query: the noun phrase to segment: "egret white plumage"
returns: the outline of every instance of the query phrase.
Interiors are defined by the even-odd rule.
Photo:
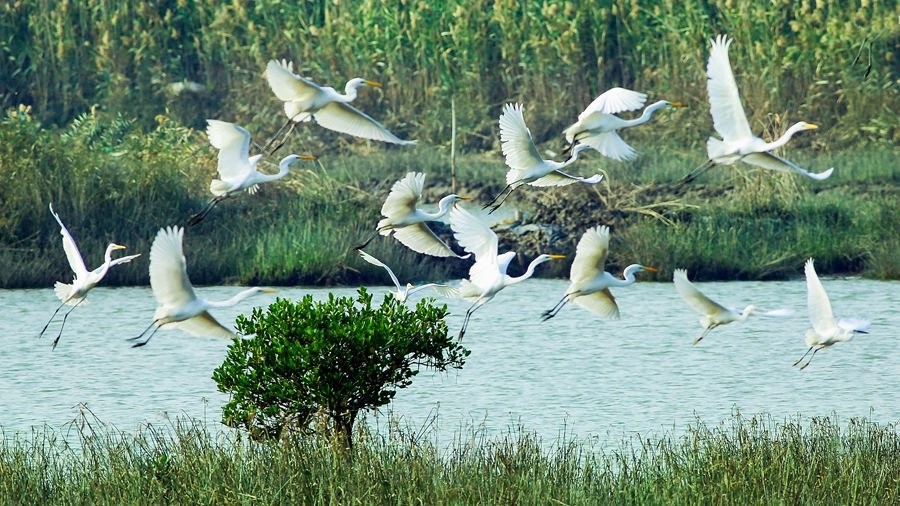
[[[812,327],[806,331],[805,342],[809,347],[805,354],[792,365],[797,366],[812,350],[812,354],[804,365],[800,369],[805,369],[818,351],[837,343],[849,341],[855,333],[869,333],[871,321],[857,318],[843,318],[839,319],[834,316],[829,298],[815,271],[812,257],[805,264],[805,272],[807,288],[807,297],[809,316]]]
[[[298,160],[315,160],[316,156],[291,154],[283,158],[279,164],[279,171],[275,174],[265,174],[258,171],[257,166],[264,155],[258,154],[250,156],[249,151],[251,135],[247,130],[236,124],[218,120],[208,119],[207,135],[212,146],[218,149],[217,163],[218,179],[213,179],[210,184],[210,191],[214,196],[203,209],[188,220],[188,225],[194,225],[203,220],[216,204],[225,199],[246,190],[250,194],[256,193],[258,185],[278,180],[288,175],[292,164]]]
[[[570,270],[570,283],[562,299],[552,308],[542,314],[543,322],[554,317],[570,300],[603,318],[619,319],[619,310],[616,300],[610,291],[611,287],[627,286],[636,283],[635,273],[646,271],[654,272],[658,269],[638,264],[632,264],[625,268],[622,279],[617,278],[604,270],[609,247],[609,229],[606,225],[588,229],[582,236],[576,248],[576,254]]]
[[[490,228],[488,224],[467,210],[457,206],[450,211],[450,221],[454,236],[464,249],[474,255],[476,260],[469,271],[469,278],[461,280],[460,284],[455,290],[455,295],[473,302],[466,312],[459,336],[460,340],[464,335],[471,315],[479,308],[494,298],[498,292],[507,287],[530,278],[538,265],[550,260],[564,258],[564,255],[542,254],[531,261],[523,274],[519,276],[509,276],[506,272],[511,261],[517,254],[513,251],[498,254],[498,237]]]
[[[798,173],[814,180],[824,180],[832,174],[833,168],[820,173],[813,173],[770,152],[787,143],[797,132],[818,128],[817,125],[800,121],[790,126],[781,137],[771,142],[767,142],[752,133],[740,97],[728,56],[728,49],[733,40],[724,35],[719,35],[711,44],[711,50],[707,68],[707,88],[710,104],[710,110],[715,130],[723,139],[710,137],[707,142],[707,150],[709,161],[686,176],[683,181],[690,181],[714,164],[730,165],[739,160],[751,165],[766,169],[789,173]]]
[[[539,153],[524,119],[523,108],[521,104],[506,103],[499,119],[502,150],[505,156],[506,163],[510,168],[506,176],[507,186],[483,208],[492,207],[491,212],[496,210],[514,190],[525,184],[540,187],[563,186],[578,182],[588,184],[598,183],[604,177],[599,174],[584,178],[564,173],[563,169],[576,161],[580,152],[590,146],[584,145],[576,146],[568,159],[562,162],[543,159]],[[499,199],[498,203],[492,206]]]
[[[625,119],[615,115],[622,112],[640,109],[648,98],[646,94],[618,87],[614,87],[600,95],[579,114],[578,121],[565,129],[564,134],[570,150],[580,144],[587,145],[608,157],[618,161],[631,160],[637,156],[637,152],[619,137],[618,130],[647,123],[658,110],[687,107],[683,103],[664,100],[657,101],[645,108],[639,118]]]
[[[446,285],[435,283],[428,283],[418,286],[408,283],[404,286],[401,285],[397,277],[391,268],[375,257],[360,249],[359,251],[360,256],[367,262],[373,265],[381,267],[385,269],[396,287],[396,291],[394,295],[400,302],[405,302],[410,295],[427,288],[436,287],[445,287]]]
[[[459,255],[427,226],[427,222],[440,220],[444,218],[457,201],[472,199],[470,197],[453,194],[443,197],[438,203],[438,210],[434,212],[427,212],[417,207],[422,198],[425,177],[424,173],[410,172],[394,184],[381,209],[382,219],[377,223],[375,232],[355,249],[360,249],[366,246],[379,234],[386,236],[392,235],[400,242],[414,251],[432,256],[466,258],[470,255]]]
[[[284,101],[284,109],[292,130],[297,123],[313,120],[324,128],[357,137],[403,145],[416,144],[415,140],[403,140],[391,132],[383,125],[350,104],[357,96],[358,87],[367,86],[382,88],[380,83],[359,78],[354,78],[347,82],[343,94],[328,86],[321,86],[305,78],[293,73],[293,62],[269,60],[266,68],[265,76],[270,87],[279,100]]]
[[[56,212],[50,203],[50,211],[60,227],[63,242],[63,246],[69,265],[75,275],[71,284],[56,282],[54,288],[55,293],[61,302],[41,331],[38,336],[42,336],[55,316],[64,305],[72,306],[64,315],[58,334],[52,344],[52,349],[56,347],[61,336],[67,317],[76,307],[84,302],[88,292],[96,286],[105,276],[111,267],[128,262],[140,256],[139,254],[125,256],[115,259],[111,257],[113,251],[124,249],[126,247],[111,242],[106,248],[103,265],[91,271],[88,271],[76,243]]]
[[[787,316],[789,311],[781,309],[777,310],[763,311],[751,304],[742,309],[736,308],[727,308],[710,299],[688,280],[686,269],[675,269],[673,277],[674,285],[681,298],[693,309],[701,314],[700,323],[704,328],[703,332],[692,342],[697,345],[710,331],[719,326],[734,322],[742,322],[752,315],[774,317]]]
[[[184,229],[180,227],[167,227],[159,230],[151,247],[149,272],[151,287],[158,304],[151,324],[139,335],[128,340],[138,340],[153,329],[145,340],[135,343],[133,347],[145,346],[156,332],[164,326],[168,328],[178,328],[194,335],[204,335],[228,338],[234,337],[234,333],[222,325],[207,311],[211,308],[230,307],[249,297],[261,292],[270,293],[274,290],[253,287],[242,291],[226,301],[210,301],[197,296],[188,277],[183,249],[183,241]]]

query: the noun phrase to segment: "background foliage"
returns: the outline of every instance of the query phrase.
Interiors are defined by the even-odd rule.
[[[261,0],[256,2],[187,0],[147,2],[15,0],[0,8],[0,106],[31,105],[42,123],[64,125],[94,105],[152,128],[155,116],[164,113],[186,126],[203,127],[205,118],[214,117],[244,124],[252,131],[273,131],[280,112],[261,75],[267,59],[291,58],[304,75],[337,88],[356,74],[385,82],[384,94],[365,92],[359,104],[401,134],[433,144],[449,143],[451,97],[455,97],[462,146],[486,149],[496,144],[495,122],[504,101],[523,100],[537,139],[557,138],[562,128],[599,92],[616,85],[647,91],[651,97],[688,101],[697,113],[657,127],[654,132],[697,147],[710,131],[705,102],[705,62],[711,37],[725,32],[735,39],[731,54],[754,130],[777,129],[802,118],[825,126],[813,140],[821,147],[898,141],[897,50],[900,39],[897,3],[874,0],[821,0],[742,2],[731,0],[644,1],[636,0],[574,1],[450,0],[439,2],[352,2]]]
[[[615,84],[690,103],[691,109],[663,112],[652,124],[625,134],[642,156],[625,165],[589,154],[577,164],[580,171],[606,173],[608,182],[595,189],[524,190],[510,200],[529,219],[565,235],[504,235],[504,245],[518,250],[526,261],[553,242],[553,250],[571,253],[583,229],[604,222],[614,227],[611,271],[636,260],[661,267],[660,279],[667,279],[675,266],[687,266],[702,279],[756,279],[797,276],[804,257],[815,255],[823,271],[900,278],[898,229],[898,54],[900,6],[881,1],[734,2],[730,0],[561,2],[462,1],[424,2],[230,1],[179,0],[144,2],[16,0],[0,5],[0,198],[0,287],[43,287],[70,276],[47,205],[52,201],[92,266],[111,239],[146,254],[156,229],[182,222],[209,198],[207,186],[215,170],[215,155],[201,131],[208,117],[243,123],[261,143],[282,124],[281,109],[261,76],[267,59],[292,58],[306,76],[339,87],[354,74],[384,81],[384,91],[365,90],[359,105],[401,135],[421,139],[420,147],[408,149],[363,142],[316,128],[305,128],[282,150],[319,154],[320,165],[297,164],[294,174],[254,196],[228,201],[186,236],[186,252],[194,283],[318,284],[384,282],[384,272],[360,261],[350,249],[370,232],[389,186],[411,169],[427,172],[429,201],[449,193],[450,99],[454,99],[459,129],[458,190],[488,201],[499,189],[505,169],[499,150],[496,119],[504,101],[523,100],[527,119],[541,148],[559,149],[561,131],[596,94]],[[704,141],[712,131],[706,102],[704,69],[710,39],[719,32],[735,37],[731,56],[753,129],[770,136],[800,118],[821,124],[819,131],[795,137],[788,157],[814,170],[836,167],[831,179],[815,184],[776,174],[747,173],[746,168],[718,168],[687,190],[669,185],[704,160]],[[422,257],[386,241],[375,241],[370,250],[408,280],[445,279],[466,274],[468,263]],[[147,284],[147,255],[108,274],[108,284]],[[566,275],[568,265],[560,261],[543,274]]]

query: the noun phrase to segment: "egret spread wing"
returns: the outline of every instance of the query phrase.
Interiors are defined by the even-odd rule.
[[[707,88],[710,104],[710,109],[715,129],[726,142],[733,142],[753,138],[741,101],[728,56],[728,48],[732,41],[727,36],[719,35],[712,43],[707,69]]]
[[[604,271],[609,245],[609,230],[607,226],[598,226],[587,230],[582,236],[576,248],[576,253],[570,271],[570,282],[575,283],[584,282],[593,278]]]
[[[828,178],[833,172],[833,167],[820,173],[813,173],[787,160],[777,156],[769,152],[758,152],[746,155],[741,159],[745,162],[765,169],[789,173],[794,172],[798,173],[815,180],[823,180]]]
[[[572,301],[603,318],[614,319],[618,319],[620,316],[618,307],[614,297],[607,287],[605,289],[582,296],[575,297]]]
[[[416,141],[401,139],[391,132],[383,125],[371,117],[347,103],[339,102],[331,102],[312,114],[315,121],[324,128],[358,137],[392,143],[405,145],[416,144]]]
[[[302,77],[292,72],[292,64],[283,60],[279,62],[271,59],[266,66],[265,76],[270,87],[279,100],[286,101],[302,102],[311,104],[318,95],[322,92],[322,88],[313,82]]]
[[[531,186],[540,187],[555,187],[566,186],[578,182],[587,182],[588,180],[574,176],[571,176],[560,171],[554,171],[530,183]]]
[[[250,167],[249,150],[251,135],[247,130],[235,124],[218,120],[208,119],[207,135],[211,145],[219,150],[217,168],[220,178],[224,180],[230,180],[243,176]]]
[[[70,267],[74,273],[76,278],[83,278],[88,272],[82,257],[76,244],[70,233],[62,222],[58,215],[53,209],[51,203],[50,208],[51,213],[59,225],[61,234],[63,239],[63,246]]]
[[[111,261],[109,267],[111,268],[117,265],[127,263],[136,258],[140,256],[140,254],[136,254],[134,255],[129,255],[118,258]]]
[[[387,218],[395,218],[405,216],[415,212],[417,204],[421,198],[424,185],[425,173],[408,172],[404,178],[396,182],[393,186],[381,209],[381,214]]]
[[[389,267],[381,261],[369,254],[362,250],[359,251],[360,256],[367,262],[373,265],[381,267],[385,269],[398,290],[402,289],[398,279],[390,267]]]
[[[442,257],[458,256],[453,250],[424,223],[416,223],[416,224],[405,226],[395,229],[393,234],[396,239],[403,244],[414,251],[431,256]]]
[[[729,312],[727,309],[710,299],[701,292],[688,280],[686,271],[683,269],[675,269],[673,279],[676,290],[683,300],[692,308],[699,313],[705,315],[712,315]]]
[[[411,296],[413,294],[417,292],[428,288],[432,288],[436,291],[441,295],[446,293],[444,289],[448,288],[453,289],[447,285],[442,284],[438,283],[427,283],[422,285],[414,287],[408,290],[407,296]]]
[[[499,120],[502,150],[505,156],[506,163],[512,170],[507,175],[507,185],[522,178],[520,172],[527,172],[544,161],[540,155],[533,141],[531,134],[526,125],[523,114],[523,106],[519,104],[506,103]]]
[[[647,98],[646,94],[626,89],[619,87],[615,87],[605,92],[599,96],[579,115],[579,119],[583,120],[592,113],[598,112],[606,114],[615,114],[620,112],[633,110],[641,108],[644,104]]]
[[[212,316],[208,312],[204,311],[196,316],[182,321],[169,323],[165,327],[172,328],[177,328],[195,336],[209,336],[220,337],[229,339],[236,336],[233,332],[221,324]]]
[[[616,131],[609,131],[581,138],[578,142],[585,144],[604,155],[618,161],[624,161],[633,159],[637,156],[637,152],[629,145],[623,141]]]
[[[485,260],[493,264],[497,264],[498,239],[496,234],[492,231],[487,223],[474,215],[469,211],[459,206],[454,206],[450,213],[450,222],[454,236],[462,248],[475,256],[476,263]]]
[[[196,298],[187,274],[185,258],[183,254],[182,244],[184,229],[179,227],[169,227],[160,229],[151,247],[150,256],[150,282],[153,293],[158,302],[164,306],[180,306],[188,303]]]
[[[818,277],[813,265],[813,260],[809,259],[805,264],[805,272],[807,285],[809,317],[813,328],[819,335],[825,336],[831,334],[834,329],[835,321],[829,299]]]
[[[842,318],[837,320],[837,325],[843,329],[858,332],[868,333],[871,326],[871,321],[857,318]]]

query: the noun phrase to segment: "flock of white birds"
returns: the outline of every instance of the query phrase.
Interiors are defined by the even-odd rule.
[[[543,254],[533,259],[520,277],[506,274],[515,251],[499,252],[498,239],[483,213],[477,213],[456,204],[470,198],[452,194],[441,199],[436,212],[427,212],[420,207],[426,175],[412,171],[394,184],[381,209],[382,218],[371,236],[356,248],[365,261],[385,269],[397,288],[396,297],[403,302],[412,293],[430,287],[445,295],[470,300],[458,337],[464,337],[471,315],[505,288],[530,278],[540,264],[564,256]],[[561,162],[542,158],[527,127],[522,104],[506,104],[499,119],[501,146],[509,169],[504,190],[482,208],[494,212],[512,192],[524,185],[544,187],[599,183],[603,175],[580,177],[567,172],[583,150],[592,149],[614,160],[632,160],[638,153],[620,138],[618,131],[648,122],[656,111],[684,106],[664,99],[647,106],[636,119],[623,119],[617,114],[643,108],[648,95],[616,87],[597,97],[563,133],[568,143],[568,158]],[[829,177],[834,169],[815,174],[772,153],[798,132],[817,128],[805,122],[796,123],[772,143],[753,135],[742,106],[727,53],[731,40],[721,35],[712,41],[707,70],[707,87],[714,128],[722,139],[710,137],[707,143],[708,162],[684,177],[688,182],[714,164],[731,164],[740,161],[769,170],[797,173],[817,181]],[[343,94],[295,74],[291,62],[271,60],[264,74],[272,91],[282,103],[288,120],[262,150],[271,153],[281,147],[298,123],[314,121],[322,127],[357,137],[404,145],[416,143],[399,138],[374,119],[351,105],[361,86],[381,87],[379,83],[358,78],[348,81]],[[210,308],[231,306],[256,293],[270,291],[253,286],[224,301],[210,301],[196,296],[188,276],[183,249],[184,227],[172,226],[160,229],[151,245],[149,274],[151,287],[158,306],[151,322],[134,340],[134,347],[146,345],[159,328],[179,328],[193,335],[235,336],[209,313]],[[610,288],[635,284],[635,273],[657,270],[637,263],[625,268],[622,280],[604,270],[609,246],[609,227],[601,226],[588,229],[579,240],[570,272],[570,283],[560,301],[541,316],[546,322],[571,301],[604,318],[619,318],[619,310]],[[285,178],[294,162],[315,157],[292,154],[281,159],[277,174],[260,173],[256,168],[263,154],[250,155],[251,133],[236,124],[209,119],[207,133],[211,145],[218,150],[218,177],[209,184],[213,199],[186,223],[198,224],[220,201],[246,191],[253,194],[259,185]],[[468,278],[449,284],[401,285],[391,268],[361,249],[379,235],[392,236],[413,251],[438,257],[474,258]],[[855,332],[868,332],[870,321],[835,318],[829,300],[810,259],[805,263],[810,328],[805,335],[808,351],[794,365],[809,357],[801,369],[805,368],[818,350],[852,338]],[[66,319],[113,266],[129,262],[139,254],[112,259],[112,252],[125,247],[110,243],[101,266],[89,272],[72,237],[51,205],[51,213],[60,225],[64,249],[75,277],[71,284],[56,283],[55,292],[61,302],[41,332],[42,336],[63,306],[68,305],[53,346],[58,344]],[[675,269],[673,281],[678,294],[701,316],[702,333],[693,342],[698,343],[714,328],[755,315],[775,317],[787,316],[784,310],[762,311],[752,304],[742,309],[729,309],[708,298],[689,281],[685,270]],[[448,217],[453,237],[465,253],[459,254],[426,225]],[[290,125],[287,134],[278,142],[279,135]]]

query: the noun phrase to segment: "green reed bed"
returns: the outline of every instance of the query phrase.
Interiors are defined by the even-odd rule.
[[[599,449],[594,443],[567,438],[550,443],[520,428],[492,438],[472,429],[446,447],[437,447],[426,434],[395,428],[377,434],[361,428],[354,448],[348,452],[323,439],[314,437],[275,442],[254,442],[233,433],[213,436],[198,422],[178,421],[167,427],[145,427],[128,436],[96,422],[65,435],[46,431],[4,438],[0,448],[0,496],[54,504],[85,503],[97,504],[150,503],[232,504],[252,502],[284,502],[308,504],[469,504],[473,503],[572,504],[661,504],[709,502],[735,504],[896,503],[900,498],[900,439],[895,425],[856,419],[841,422],[835,417],[775,421],[765,416],[743,418],[738,414],[717,427],[697,421],[678,435],[637,435]]]
[[[543,189],[528,187],[517,190],[504,206],[504,212],[521,211],[519,222],[559,227],[563,236],[502,234],[504,247],[517,250],[526,258],[548,251],[572,255],[578,238],[587,227],[606,223],[614,229],[609,268],[615,270],[636,260],[661,268],[660,279],[667,279],[673,268],[686,267],[704,279],[762,279],[794,276],[805,257],[814,256],[826,272],[857,273],[886,280],[899,278],[896,235],[884,231],[898,229],[896,149],[875,146],[812,154],[804,149],[787,154],[817,171],[834,164],[836,174],[824,182],[741,167],[713,167],[692,184],[680,185],[676,181],[703,160],[702,151],[685,151],[676,146],[656,144],[633,163],[614,163],[590,152],[575,166],[582,175],[602,171],[608,178],[598,186]],[[0,196],[4,209],[0,221],[0,285],[8,288],[46,286],[71,277],[48,206],[52,202],[76,239],[89,266],[97,265],[107,242],[116,241],[145,256],[111,270],[105,284],[146,284],[149,247],[159,227],[181,224],[209,200],[208,185],[215,172],[215,153],[202,134],[161,116],[155,128],[145,133],[134,121],[88,113],[63,130],[46,128],[25,108],[17,108],[0,118]],[[185,250],[194,284],[245,283],[281,285],[387,283],[384,271],[359,260],[352,248],[369,236],[378,220],[380,207],[392,184],[410,170],[427,173],[425,201],[433,203],[453,190],[449,149],[429,146],[400,149],[358,144],[352,153],[321,152],[319,162],[296,163],[292,175],[253,194],[221,202],[204,222],[187,230]],[[404,281],[442,280],[465,275],[469,262],[418,256],[392,241],[376,237],[367,250],[393,267]],[[456,192],[486,202],[502,189],[506,168],[499,150],[475,154],[463,153],[457,157]],[[271,172],[282,153],[304,150],[295,138],[261,168]],[[542,275],[566,276],[567,264],[562,262]],[[448,227],[436,225],[437,232],[450,239]]]
[[[817,0],[742,3],[731,0],[564,2],[461,1],[400,3],[260,0],[256,2],[177,2],[158,5],[89,0],[57,4],[44,0],[20,0],[0,7],[0,76],[0,108],[31,104],[43,121],[62,126],[97,103],[104,110],[138,118],[143,126],[152,128],[155,115],[165,113],[184,124],[200,128],[207,116],[237,121],[256,131],[274,131],[282,113],[260,74],[270,58],[292,58],[302,72],[319,82],[340,87],[348,78],[359,75],[385,82],[384,92],[363,92],[358,103],[401,135],[443,145],[449,144],[451,99],[455,98],[461,145],[474,150],[492,146],[494,122],[504,101],[522,100],[537,139],[554,138],[601,91],[617,85],[648,91],[652,100],[663,98],[688,102],[693,108],[676,124],[658,125],[656,133],[688,143],[708,133],[704,72],[710,38],[725,32],[736,38],[730,53],[754,132],[784,126],[802,118],[822,125],[821,142],[840,146],[897,141],[896,53],[898,8],[894,2]]]

